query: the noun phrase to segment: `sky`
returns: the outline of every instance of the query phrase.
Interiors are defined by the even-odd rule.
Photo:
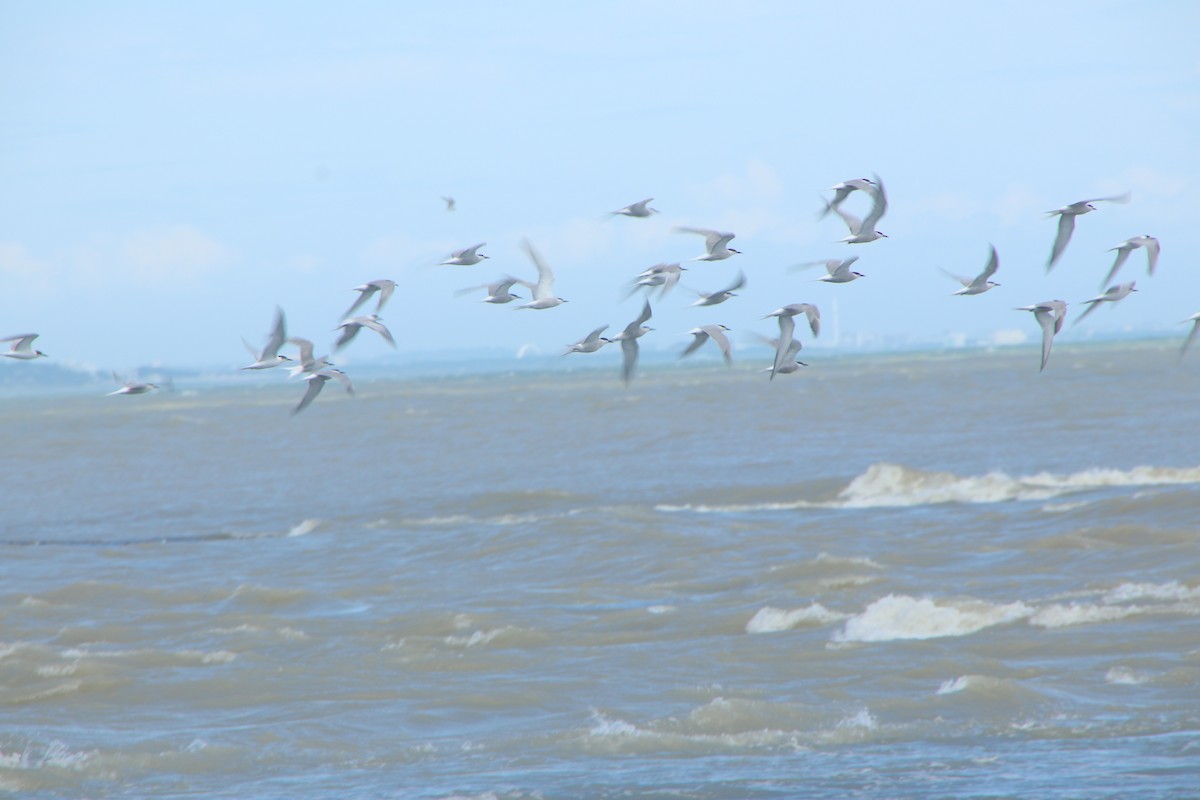
[[[1200,309],[1199,228],[1193,221],[1200,181],[1200,5],[1191,2],[835,3],[819,2],[392,3],[214,2],[0,2],[0,336],[38,331],[38,345],[59,364],[117,370],[146,365],[235,367],[249,362],[241,340],[262,343],[277,304],[287,312],[289,333],[325,344],[364,281],[388,277],[399,287],[381,316],[397,338],[396,351],[367,331],[337,360],[400,362],[437,350],[504,360],[525,352],[553,354],[603,323],[614,333],[638,315],[642,299],[625,295],[631,279],[653,263],[683,261],[703,252],[701,237],[673,230],[678,225],[731,230],[741,254],[722,262],[688,264],[682,285],[654,306],[647,349],[683,349],[694,325],[730,326],[738,357],[771,360],[756,336],[778,331],[764,315],[786,303],[813,302],[824,311],[822,338],[803,337],[806,353],[925,340],[949,343],[1039,339],[1034,319],[1013,307],[1063,298],[1075,316],[1098,291],[1120,241],[1144,233],[1160,238],[1163,254],[1153,279],[1135,252],[1117,280],[1137,280],[1139,292],[1060,334],[1065,342],[1134,331],[1184,335],[1180,321]],[[841,221],[816,215],[833,183],[875,174],[883,178],[890,199],[881,241],[847,246]],[[555,271],[560,308],[521,312],[454,292],[508,274],[533,279],[535,272],[519,245],[527,237]],[[1080,217],[1070,246],[1050,275],[1044,269],[1057,223],[1044,213],[1073,201],[1129,192],[1133,200]],[[977,297],[952,297],[958,285],[938,269],[974,276],[986,262],[989,243],[1000,252],[999,288]],[[855,254],[865,279],[828,286],[794,264]],[[727,285],[741,269],[748,279],[741,295],[714,309],[691,308],[689,287],[709,291]],[[451,251],[482,242],[489,259],[473,267],[438,266]],[[649,196],[660,213],[648,219],[613,218],[606,213]],[[851,197],[845,206],[864,216],[867,198]]]

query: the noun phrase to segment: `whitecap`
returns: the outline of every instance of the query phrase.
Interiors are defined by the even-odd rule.
[[[1028,617],[1033,612],[1030,607],[1021,602],[999,605],[972,599],[936,602],[932,599],[890,594],[873,602],[860,614],[849,619],[841,631],[834,634],[833,642],[875,642],[908,639],[924,639],[967,635],[992,626],[1008,623]]]
[[[296,537],[303,536],[313,531],[321,524],[322,520],[318,519],[306,519],[301,522],[290,529],[287,535],[289,537]]]
[[[1120,685],[1136,685],[1145,683],[1150,680],[1149,676],[1124,667],[1115,667],[1108,670],[1105,676],[1106,683]]]
[[[790,610],[781,609],[767,606],[759,610],[746,624],[745,629],[747,633],[754,634],[780,632],[791,629],[803,624],[820,625],[843,620],[849,615],[831,611],[818,603],[814,603],[807,607]]]
[[[1158,584],[1150,583],[1123,583],[1106,593],[1103,599],[1105,603],[1115,604],[1144,599],[1182,601],[1200,599],[1200,587],[1192,588],[1175,580],[1165,583]]]
[[[1029,622],[1036,626],[1050,629],[1118,620],[1143,611],[1139,606],[1119,606],[1078,603],[1053,604],[1040,609],[1030,617]]]

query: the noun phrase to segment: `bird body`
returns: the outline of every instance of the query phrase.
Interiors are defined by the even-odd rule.
[[[609,326],[606,324],[595,329],[582,339],[574,344],[568,345],[566,350],[562,355],[567,355],[573,353],[594,353],[613,340],[600,336]]]
[[[1078,201],[1057,209],[1047,212],[1048,216],[1059,215],[1056,237],[1046,267],[1048,273],[1061,256],[1070,240],[1075,227],[1076,217],[1097,210],[1093,203],[1100,202],[1110,202],[1125,203],[1129,201],[1131,195],[1127,192],[1123,195],[1104,197]]]
[[[1015,308],[1015,310],[1032,311],[1043,332],[1041,366],[1039,371],[1044,370],[1049,358],[1054,337],[1061,329],[1065,320],[1067,304],[1060,300],[1051,300],[1028,306]]]
[[[541,310],[555,307],[567,301],[554,295],[553,290],[554,274],[530,243],[526,239],[523,243],[524,248],[538,270],[538,281],[534,284],[525,284],[531,287],[533,298],[531,302],[519,305],[517,309],[526,309]]]
[[[642,311],[638,318],[631,322],[618,334],[612,337],[612,341],[620,342],[623,356],[622,371],[622,379],[627,386],[633,375],[639,355],[639,346],[637,340],[654,329],[644,326],[646,322],[652,317],[651,305],[646,300]]]
[[[973,278],[966,278],[943,270],[946,274],[960,282],[964,287],[952,294],[965,296],[981,294],[1000,285],[990,280],[997,270],[999,265],[997,252],[995,246],[990,246],[990,252],[989,259],[983,271]]]
[[[445,260],[439,263],[442,265],[454,265],[469,266],[477,264],[490,257],[476,252],[487,243],[480,243],[470,247],[455,251]]]
[[[1100,303],[1107,302],[1115,303],[1123,299],[1133,292],[1138,290],[1135,287],[1135,281],[1109,287],[1103,294],[1082,302],[1090,304],[1088,308],[1075,321],[1072,325],[1077,325],[1098,307]]]
[[[653,197],[645,199],[610,213],[611,216],[620,215],[637,218],[646,218],[657,212],[657,210],[649,207],[648,203],[653,201]]]
[[[1155,237],[1148,235],[1143,235],[1130,238],[1110,250],[1118,252],[1114,262],[1101,286],[1110,283],[1114,278],[1133,250],[1140,248],[1146,248],[1148,273],[1152,278],[1160,253],[1160,243]]]
[[[49,357],[44,352],[32,348],[32,342],[38,338],[39,334],[31,333],[12,336],[0,339],[0,343],[7,342],[13,343],[9,350],[2,354],[6,357],[21,360],[31,360],[42,357]]]
[[[698,234],[706,237],[706,254],[690,259],[690,261],[714,261],[727,259],[734,254],[740,254],[739,250],[728,247],[729,242],[735,237],[735,233],[722,232],[710,229],[686,227],[675,227],[676,232],[684,232]]]
[[[738,276],[731,284],[723,289],[709,293],[697,292],[699,299],[692,303],[692,307],[703,306],[711,306],[720,304],[732,297],[736,296],[736,291],[744,287],[746,283],[744,272],[739,271]]]
[[[728,337],[724,334],[731,329],[723,325],[704,325],[692,329],[688,332],[695,338],[681,354],[680,358],[686,357],[696,351],[707,341],[711,339],[719,348],[727,365],[731,364],[731,347]]]
[[[294,416],[304,410],[319,394],[329,380],[335,379],[341,382],[349,395],[353,396],[354,392],[352,384],[348,376],[340,370],[331,368],[324,368],[309,374],[305,379],[308,385],[305,393],[300,401],[290,414]]]

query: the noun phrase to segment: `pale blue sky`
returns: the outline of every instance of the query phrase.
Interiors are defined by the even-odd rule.
[[[326,342],[359,282],[392,277],[402,286],[382,315],[401,345],[398,354],[367,334],[341,360],[404,359],[417,351],[486,345],[514,353],[525,344],[552,354],[603,322],[617,330],[637,315],[640,299],[623,300],[622,285],[648,265],[698,256],[701,239],[670,231],[677,224],[734,230],[741,257],[692,267],[684,284],[716,290],[743,268],[750,282],[742,296],[712,310],[691,309],[685,289],[657,302],[647,347],[684,347],[691,326],[724,322],[747,357],[769,358],[751,334],[773,332],[760,317],[786,302],[815,301],[829,317],[836,297],[841,337],[983,336],[1015,328],[1037,335],[1033,319],[1010,308],[1056,297],[1074,304],[1096,294],[1119,241],[1148,232],[1164,243],[1158,275],[1148,280],[1140,252],[1131,258],[1120,280],[1138,279],[1141,292],[1065,331],[1065,342],[1112,331],[1169,328],[1200,308],[1195,208],[1200,170],[1200,6],[1190,2],[923,3],[639,2],[517,4],[0,2],[0,334],[40,331],[39,345],[59,362],[121,368],[155,362],[184,366],[246,363],[240,339],[262,340],[277,302],[288,312],[291,333]],[[835,243],[846,233],[836,218],[815,219],[825,187],[872,172],[885,178],[892,209],[879,225],[891,238],[858,247]],[[527,235],[555,269],[564,306],[536,313],[486,305],[453,290],[507,273],[534,276],[518,244]],[[1051,276],[1043,270],[1056,225],[1043,212],[1076,200],[1129,190],[1134,200],[1080,218],[1074,240]],[[1000,251],[999,288],[978,298],[949,297],[957,286],[936,269],[975,274],[991,241]],[[854,253],[868,278],[842,287],[812,283],[818,272],[787,272],[795,262]],[[434,267],[449,251],[483,241],[492,260],[471,268]],[[663,213],[648,220],[606,219],[606,212],[650,195]],[[458,198],[457,212],[443,211],[443,194]],[[832,332],[806,349],[832,348]]]

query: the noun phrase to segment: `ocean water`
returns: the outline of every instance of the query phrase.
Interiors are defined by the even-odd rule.
[[[755,364],[646,367],[627,391],[609,362],[578,360],[542,372],[360,382],[356,399],[330,388],[301,416],[288,416],[300,390],[267,376],[143,397],[57,396],[0,398],[3,486],[0,527],[0,796],[118,798],[1179,798],[1200,796],[1200,360],[1176,362],[1175,343],[1057,349],[1042,375],[1033,349],[812,359],[810,368],[768,381]]]

